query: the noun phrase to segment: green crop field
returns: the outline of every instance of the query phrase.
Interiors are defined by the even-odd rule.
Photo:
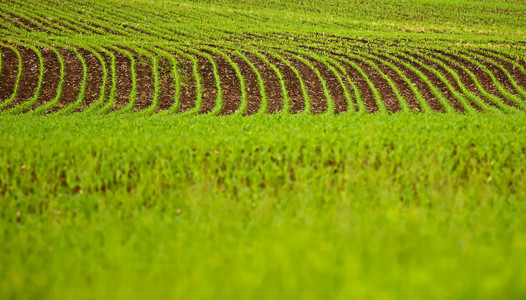
[[[522,0],[269,0],[0,0],[0,299],[526,299],[526,2]]]

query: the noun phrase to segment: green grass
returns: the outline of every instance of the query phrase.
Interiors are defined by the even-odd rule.
[[[11,105],[24,86],[22,63],[18,64],[13,89],[0,104],[0,299],[298,299],[525,299],[526,295],[526,136],[525,89],[518,78],[525,74],[526,6],[523,1],[395,0],[228,1],[120,0],[0,1],[0,45],[21,60],[21,45],[27,45],[37,55],[38,83],[46,82],[41,49],[69,49],[77,55],[82,73],[78,95],[67,107],[47,116],[37,115],[52,109],[66,88],[67,76],[59,54],[61,90],[34,113],[23,113],[40,99],[41,83],[22,104]],[[227,100],[223,83],[230,84],[233,78],[221,78],[214,54],[231,66],[242,89],[250,85],[233,58],[242,59],[256,72],[255,57],[277,78],[284,109],[275,115],[266,114],[270,101],[267,75],[256,73],[262,101],[258,113],[249,117],[240,116],[247,107],[247,91],[240,91],[240,105],[234,116],[217,117]],[[331,108],[321,115],[309,114],[315,99],[308,94],[306,77],[290,63],[294,56],[319,78],[328,107],[335,107],[327,80],[313,64],[324,65],[343,88],[349,111],[336,116]],[[130,102],[120,110],[110,113],[118,92],[117,53],[130,58]],[[481,58],[473,63],[490,78],[500,97],[481,84],[480,72],[458,65],[476,83],[476,92],[469,88],[450,60],[439,51],[468,59]],[[270,58],[292,68],[305,102],[305,113],[290,115],[290,83]],[[152,115],[160,104],[162,60],[168,60],[174,88],[173,105],[157,115]],[[203,71],[211,71],[217,93],[215,107],[209,115],[198,115],[206,88]],[[364,64],[381,76],[405,110],[389,114],[381,88]],[[433,112],[407,73],[409,69],[427,85],[446,113]],[[400,88],[384,69],[409,85],[423,112],[413,114]],[[140,99],[139,66],[151,66],[151,99]],[[87,88],[93,74],[81,52],[91,52],[100,66],[100,85],[94,90]],[[178,114],[184,89],[192,86],[195,106]],[[487,62],[500,69],[515,91],[509,91]],[[455,113],[447,94],[460,103],[466,113]],[[152,102],[142,112],[133,112],[139,100]],[[380,111],[367,115],[370,100],[376,101]],[[518,70],[513,76],[494,57]],[[445,70],[434,69],[425,60],[433,60]],[[485,112],[477,112],[468,102],[478,103]],[[497,105],[498,110],[483,102],[482,95]],[[520,109],[512,108],[502,100],[514,101]],[[205,59],[213,69],[202,69]],[[423,72],[436,76],[436,82]],[[86,106],[87,96],[94,102]]]
[[[484,114],[475,115],[403,114],[381,115],[221,117],[98,117],[79,114],[68,117],[2,117],[0,124],[0,252],[0,294],[3,299],[41,298],[78,299],[171,297],[176,298],[306,298],[467,299],[523,298],[526,294],[526,267],[523,255],[526,250],[526,143],[523,137],[526,119],[523,114],[502,115]]]

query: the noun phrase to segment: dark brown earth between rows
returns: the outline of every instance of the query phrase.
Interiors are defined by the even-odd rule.
[[[216,110],[218,95],[222,92],[222,106],[218,112],[220,116],[234,114],[242,105],[241,83],[231,62],[236,65],[245,81],[246,105],[245,115],[256,114],[263,103],[259,84],[263,84],[267,103],[267,113],[276,113],[283,109],[283,95],[279,77],[283,77],[289,101],[290,113],[304,112],[307,108],[302,89],[302,81],[307,93],[311,113],[316,114],[327,112],[328,102],[323,87],[324,83],[334,104],[334,113],[358,110],[358,105],[352,85],[357,86],[367,112],[372,113],[380,109],[370,84],[377,90],[387,110],[391,112],[401,111],[402,107],[396,94],[382,73],[393,82],[409,109],[418,111],[422,109],[412,88],[416,88],[433,111],[445,111],[432,90],[433,85],[457,112],[466,111],[447,85],[452,86],[456,94],[464,94],[460,86],[465,86],[469,92],[489,106],[496,107],[495,98],[500,101],[499,105],[520,107],[500,91],[486,69],[490,72],[506,91],[525,102],[509,77],[522,89],[526,89],[526,74],[510,63],[486,53],[474,51],[478,56],[466,54],[474,60],[484,66],[486,70],[458,55],[443,52],[409,53],[405,56],[393,53],[398,61],[384,55],[370,57],[332,53],[331,57],[339,66],[331,65],[300,53],[261,53],[273,67],[256,54],[248,52],[240,52],[256,69],[263,81],[258,83],[258,73],[239,55],[226,50],[220,50],[230,58],[231,63],[217,51],[201,49],[202,56],[187,51],[185,56],[169,51],[140,51],[119,47],[110,47],[99,49],[89,49],[77,48],[77,54],[73,50],[57,47],[57,51],[64,63],[64,80],[58,102],[47,112],[58,111],[76,103],[80,92],[84,89],[84,98],[75,111],[79,111],[98,103],[103,107],[109,103],[113,83],[116,87],[110,110],[120,110],[127,107],[134,110],[142,110],[154,105],[155,85],[154,72],[158,73],[157,111],[168,110],[178,101],[178,114],[195,108],[197,95],[196,91],[197,83],[189,56],[195,56],[200,80],[202,101],[199,113],[206,114]],[[14,45],[22,59],[22,71],[18,84],[17,77],[19,62],[16,53],[9,47],[0,47],[2,55],[2,70],[0,76],[0,107],[7,110],[30,100],[36,95],[40,69],[38,56],[31,48]],[[60,79],[60,63],[56,53],[47,48],[38,47],[43,61],[44,70],[41,87],[35,103],[27,111],[48,103],[56,97]],[[472,73],[481,86],[494,99],[488,99],[479,89],[468,71]],[[422,73],[432,85],[405,66],[401,62],[407,63]],[[396,72],[384,62],[394,65],[409,79],[410,85]],[[482,107],[466,96],[466,101],[476,110],[483,111]],[[215,63],[220,80],[218,92],[213,65],[209,58]],[[430,71],[424,65],[436,70],[446,82]],[[116,76],[112,77],[112,56],[114,57]],[[153,69],[152,54],[157,58],[157,70]],[[176,82],[173,73],[174,69],[178,71],[180,82]],[[82,63],[80,57],[86,62],[86,83]],[[439,59],[449,70],[429,59]],[[458,74],[459,82],[453,77],[450,70]],[[364,70],[365,77],[352,64]],[[503,67],[510,75],[505,74],[497,65]],[[108,79],[103,87],[103,73]],[[133,90],[133,75],[136,80]],[[179,99],[175,94],[179,89]]]

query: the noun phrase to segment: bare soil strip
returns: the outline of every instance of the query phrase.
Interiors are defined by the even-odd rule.
[[[12,50],[5,47],[1,47],[2,57],[2,71],[0,75],[0,103],[2,103],[11,96],[15,88],[19,62],[16,53]]]
[[[174,87],[174,79],[172,75],[172,70],[173,66],[170,61],[166,58],[162,58],[159,63],[160,73],[159,78],[160,82],[159,101],[159,105],[158,110],[166,110],[170,108],[174,103],[175,88]]]
[[[237,76],[235,71],[233,68],[220,54],[210,53],[216,62],[218,67],[219,75],[221,79],[221,87],[223,91],[223,109],[220,113],[220,115],[229,115],[235,113],[240,106],[241,102],[240,80]]]
[[[47,48],[38,47],[41,53],[44,60],[44,76],[39,96],[33,107],[28,109],[28,111],[51,101],[56,97],[57,91],[58,86],[60,81],[60,64],[56,55],[53,51]]]
[[[313,66],[319,70],[327,85],[327,87],[334,102],[335,112],[336,114],[344,112],[348,110],[347,106],[347,102],[344,90],[335,74],[324,64],[314,59],[309,58],[309,60]]]
[[[24,102],[28,101],[33,95],[37,86],[39,75],[39,60],[37,54],[31,50],[27,48],[18,46],[19,51],[22,59],[22,72],[16,96],[13,102],[7,107],[11,108]]]
[[[81,62],[76,55],[72,50],[62,49],[57,49],[64,61],[65,67],[65,79],[64,83],[62,87],[62,92],[58,103],[52,108],[51,108],[50,112],[58,111],[63,108],[76,101],[80,92],[81,87],[83,78],[83,70]]]
[[[247,92],[247,108],[244,115],[251,115],[256,113],[260,107],[261,103],[261,99],[260,88],[258,84],[258,79],[256,74],[249,65],[249,64],[237,55],[231,55],[232,61],[238,65],[241,72],[244,78]]]
[[[362,68],[365,73],[369,75],[371,81],[381,94],[381,98],[385,105],[388,111],[392,112],[396,112],[401,110],[400,104],[399,104],[395,94],[392,89],[387,82],[379,73],[366,63],[360,60],[351,57],[347,57],[352,61]]]
[[[364,102],[364,105],[368,113],[373,113],[379,110],[378,105],[375,100],[374,94],[373,92],[367,83],[366,79],[360,74],[360,72],[347,63],[343,61],[339,61],[351,78],[353,82],[359,89]]]
[[[327,109],[327,100],[324,93],[322,84],[316,74],[309,66],[302,62],[294,58],[290,58],[289,60],[292,66],[296,68],[301,75],[303,79],[308,93],[310,98],[311,110],[312,114],[317,114],[324,113]]]
[[[119,110],[125,107],[130,101],[130,94],[132,87],[132,64],[130,59],[124,54],[120,52],[107,49],[112,51],[115,56],[116,64],[117,82],[116,86],[115,101],[113,105],[112,110]],[[137,54],[130,51],[130,49],[122,49],[131,52],[133,57],[137,57]]]
[[[283,105],[282,98],[281,87],[279,83],[279,79],[277,75],[272,68],[254,54],[247,52],[242,53],[252,62],[263,78],[264,81],[267,98],[268,103],[266,112],[272,114],[276,113],[281,110]]]
[[[81,105],[78,107],[77,111],[81,111],[86,108],[90,106],[97,101],[100,96],[100,87],[103,81],[102,75],[103,76],[102,66],[100,62],[94,54],[90,51],[83,49],[78,50],[81,55],[82,55],[86,62],[87,68],[87,81],[85,94],[85,98]],[[76,100],[74,99],[70,99],[70,104]]]
[[[199,113],[204,114],[208,113],[212,111],[216,103],[217,92],[216,83],[213,72],[213,67],[209,60],[201,56],[198,56],[199,71],[201,75],[202,81],[201,85],[202,99],[202,105]]]
[[[269,61],[275,65],[280,71],[283,75],[289,98],[290,113],[294,114],[299,113],[304,111],[305,107],[305,103],[304,101],[300,82],[298,78],[291,68],[286,64],[275,58],[269,55],[268,57]],[[289,57],[285,56],[284,59],[292,63],[293,59]]]
[[[407,60],[411,64],[429,78],[432,83],[440,90],[441,94],[445,96],[449,100],[450,104],[456,111],[464,113],[465,110],[461,103],[455,98],[445,83],[441,80],[434,74],[423,67],[418,63]],[[456,90],[460,92],[460,88],[452,76],[448,73],[440,66],[429,60],[419,55],[410,53],[405,53],[420,61],[431,68],[436,70],[442,74],[446,79]],[[399,59],[405,60],[405,57],[398,56]]]
[[[192,62],[188,59],[182,56],[178,56],[179,70],[181,78],[180,106],[178,109],[177,113],[185,112],[195,107],[195,100],[197,95],[196,88],[197,83],[195,77],[194,79]]]

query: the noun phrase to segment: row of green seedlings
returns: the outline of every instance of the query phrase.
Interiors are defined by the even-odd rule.
[[[405,61],[401,64],[404,65],[413,71],[420,77],[426,81],[435,95],[438,99],[442,106],[446,108],[446,111],[451,110],[451,107],[447,105],[444,97],[439,93],[437,88],[433,86],[430,80],[426,80],[425,76],[420,72],[409,65]],[[420,105],[424,110],[429,109],[425,104],[425,102],[422,96],[418,91],[418,90],[410,85],[416,98]],[[408,78],[404,76],[402,72],[391,64],[385,60],[381,60],[382,64],[386,65],[391,69],[397,74],[402,77],[403,80],[409,83]],[[472,111],[472,107],[463,99],[463,95],[459,93],[454,93],[459,100],[468,111]],[[402,107],[402,108],[407,107],[401,100],[400,94],[396,92],[396,88],[393,83],[388,80],[385,75],[379,72],[388,82],[391,87],[397,95]],[[378,56],[374,57],[371,56],[371,52],[375,52],[369,48],[367,52],[362,52],[361,55],[378,60]],[[495,80],[494,78],[494,82],[501,92],[506,93],[500,83]],[[506,111],[513,110],[513,108],[506,106],[502,106],[502,110]],[[399,59],[393,56],[389,57],[394,61],[398,60],[398,63],[400,63]],[[341,52],[341,47],[336,49],[330,49],[332,50]],[[441,76],[437,76],[447,83],[449,83]],[[493,110],[493,108],[485,106],[487,110]],[[473,97],[475,96],[468,93],[469,97]],[[476,101],[481,99],[473,99]],[[450,85],[449,87],[451,90],[452,88]],[[378,68],[374,68],[378,71]],[[516,83],[513,84],[516,86]],[[510,94],[507,95],[510,97]],[[382,107],[379,108],[382,110]],[[377,93],[374,94],[378,95]]]

